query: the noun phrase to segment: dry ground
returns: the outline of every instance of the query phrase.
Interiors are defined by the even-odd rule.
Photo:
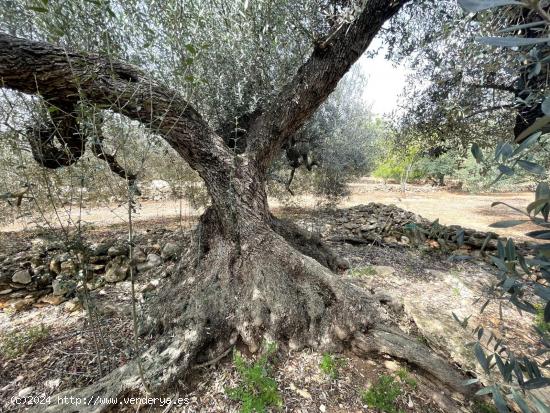
[[[47,336],[38,341],[25,353],[10,359],[0,356],[0,412],[23,412],[28,407],[11,402],[13,397],[27,390],[31,396],[45,397],[66,389],[89,384],[100,377],[99,364],[94,343],[94,331],[102,335],[107,345],[101,345],[101,362],[103,370],[122,365],[133,356],[130,306],[131,300],[129,280],[96,290],[91,293],[102,328],[91,328],[86,311],[67,312],[65,304],[38,308],[13,314],[0,311],[0,325],[2,333],[27,331],[30,327],[44,325],[48,330]],[[390,375],[398,382],[402,393],[396,398],[396,413],[478,413],[477,409],[462,403],[460,397],[440,388],[427,377],[412,367],[384,357],[375,357],[365,361],[347,353],[332,355],[337,361],[337,377],[329,377],[320,367],[323,355],[309,350],[295,352],[281,347],[270,374],[276,381],[284,407],[280,411],[306,413],[345,413],[376,412],[362,401],[361,394],[383,375]],[[184,383],[158,396],[166,398],[185,398],[185,403],[170,411],[185,412],[239,412],[241,405],[227,396],[226,389],[240,385],[240,378],[229,355],[217,365],[195,372],[190,382]],[[332,248],[351,262],[354,268],[372,264],[395,265],[403,282],[413,285],[430,277],[425,268],[444,270],[459,265],[446,262],[438,253],[420,256],[413,254],[404,247],[399,249],[386,249],[373,245],[356,247],[347,244],[331,243]],[[166,406],[140,405],[122,401],[123,405],[114,406],[112,412],[166,412]],[[137,276],[136,287],[139,297],[152,280],[164,280],[165,267]],[[123,227],[114,226],[92,233],[93,237],[119,236],[125,232]],[[174,220],[148,221],[149,230],[175,224]],[[396,376],[400,369],[407,369],[413,384],[407,384]],[[405,329],[413,328],[408,319],[395,315]],[[308,219],[308,213],[298,216],[290,214],[294,219]],[[149,338],[140,341],[146,346]]]
[[[530,192],[520,192],[485,194],[472,194],[460,192],[453,192],[428,185],[408,185],[405,194],[401,190],[401,185],[383,183],[369,178],[364,178],[350,185],[350,196],[339,203],[338,207],[345,208],[371,202],[396,205],[432,220],[439,219],[442,224],[449,225],[455,224],[483,231],[490,231],[489,225],[496,221],[522,218],[519,213],[502,205],[491,207],[492,203],[496,201],[503,202],[520,209],[524,210],[527,205],[534,200],[534,194]],[[136,221],[168,220],[172,222],[180,217],[185,218],[198,216],[202,211],[193,208],[184,201],[175,200],[143,201],[135,217]],[[127,215],[125,206],[113,205],[82,210],[82,221],[97,226],[119,224],[124,223]],[[292,205],[302,208],[314,208],[322,201],[310,195],[298,195],[283,203],[274,199],[269,200],[274,211],[284,206]],[[504,236],[509,236],[518,239],[526,239],[523,233],[537,228],[529,224],[495,231]],[[32,223],[25,219],[17,219],[0,227],[0,232],[16,231],[30,227]],[[71,216],[74,223],[77,219],[79,212],[74,208],[70,211],[59,211],[59,215],[50,217],[52,223],[67,223],[67,216]]]
[[[27,312],[12,314],[0,313],[1,332],[23,331],[36,324],[49,327],[48,335],[26,353],[10,360],[0,358],[0,411],[20,411],[25,408],[9,402],[11,397],[30,387],[33,395],[50,395],[60,390],[89,383],[99,377],[99,364],[88,317],[84,311],[67,312],[63,305],[56,307],[35,308]],[[320,370],[321,354],[308,351],[291,352],[281,348],[273,373],[283,400],[283,411],[298,412],[372,412],[361,400],[361,393],[383,374],[395,375],[395,370],[403,367],[388,359],[361,360],[348,354],[336,355],[343,360],[337,380],[330,378]],[[409,191],[403,195],[398,185],[385,185],[365,179],[351,185],[351,196],[340,203],[342,208],[373,202],[393,204],[444,224],[456,224],[484,231],[490,230],[488,225],[496,220],[515,219],[520,214],[502,207],[491,208],[491,202],[500,201],[522,209],[533,199],[533,193],[513,193],[482,195],[455,193],[426,186],[409,187]],[[473,270],[466,264],[452,263],[437,254],[419,255],[405,249],[384,249],[374,246],[335,245],[334,248],[356,268],[366,268],[371,265],[389,265],[394,267],[401,283],[412,285],[432,282],[433,270],[471,277]],[[101,314],[102,331],[108,344],[108,357],[102,356],[103,369],[123,364],[132,357],[129,282],[123,282],[93,293]],[[241,406],[228,398],[224,388],[238,385],[238,376],[228,356],[218,365],[197,373],[192,381],[180,387],[165,397],[185,397],[189,403],[171,411],[202,412],[237,412]],[[418,389],[404,386],[397,402],[398,408],[405,413],[444,412],[477,412],[482,410],[459,402],[452,408],[441,407],[454,395],[439,390],[419,372],[409,367],[411,375],[418,384]],[[143,202],[138,212],[137,230],[183,226],[187,230],[194,225],[194,219],[200,212],[176,201]],[[83,220],[96,226],[91,236],[103,237],[111,233],[124,233],[125,207],[83,210]],[[6,232],[30,227],[28,222],[19,220],[0,229],[0,244],[9,251],[11,242],[29,240],[34,231]],[[301,213],[295,214],[278,202],[272,201],[273,209],[308,222],[308,209],[316,207],[319,200],[309,196],[300,196],[291,201]],[[151,279],[163,279],[162,273],[151,273],[137,278],[138,296]],[[526,225],[497,232],[520,239],[530,226]],[[128,405],[125,409],[116,408],[112,411],[166,411],[164,407],[150,410],[147,406]],[[461,291],[456,287],[444,294],[455,293],[460,300]],[[394,289],[403,290],[401,284]],[[317,219],[311,215],[309,221]]]

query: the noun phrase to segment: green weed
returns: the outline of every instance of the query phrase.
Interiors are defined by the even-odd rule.
[[[341,358],[332,355],[328,353],[324,353],[319,366],[322,372],[328,376],[332,379],[337,379],[339,375],[339,369],[345,364],[345,360]]]
[[[20,332],[12,332],[5,335],[0,338],[0,354],[7,359],[13,359],[29,351],[34,345],[48,337],[49,333],[49,328],[42,325],[28,328],[27,330]]]
[[[282,406],[282,399],[278,389],[278,383],[270,376],[271,370],[270,358],[276,351],[276,346],[273,344],[268,346],[267,350],[256,362],[248,363],[238,351],[234,353],[233,361],[236,369],[240,377],[241,384],[234,388],[226,389],[226,394],[233,400],[241,402],[241,413],[250,413],[254,412],[261,413],[266,412],[269,407],[273,407],[278,408]]]
[[[418,385],[417,381],[412,377],[407,369],[403,367],[404,368],[401,368],[396,371],[396,375],[400,378],[401,382],[407,385],[413,389],[416,389]]]
[[[401,410],[398,409],[396,405],[397,398],[403,393],[403,389],[399,383],[395,381],[394,377],[387,375],[382,375],[375,384],[373,384],[370,388],[363,392],[361,397],[363,402],[372,408],[375,408],[387,413],[401,413]]]

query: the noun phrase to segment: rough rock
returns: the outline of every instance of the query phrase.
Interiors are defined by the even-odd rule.
[[[53,295],[58,296],[63,296],[67,294],[73,290],[75,286],[75,285],[74,281],[61,277],[59,277],[52,281]]]
[[[149,253],[147,257],[147,262],[151,264],[154,267],[156,267],[162,264],[162,260],[160,256],[156,254],[152,253]]]
[[[76,274],[77,270],[77,266],[73,260],[69,258],[69,260],[61,262],[60,267],[60,274],[69,275],[71,276]]]
[[[136,266],[136,270],[139,272],[144,272],[157,267],[162,264],[162,260],[160,256],[156,254],[152,253],[151,253],[147,255],[147,261],[143,263],[141,263]]]
[[[147,261],[147,255],[140,249],[136,249],[136,250],[134,253],[134,261],[137,263],[143,263]]]
[[[108,248],[107,254],[112,257],[124,256],[128,254],[128,247],[124,245],[115,245]]]
[[[59,274],[61,271],[61,263],[57,257],[51,260],[49,264],[49,271],[55,274]]]
[[[14,273],[12,277],[12,281],[16,283],[23,284],[27,284],[31,283],[32,279],[30,272],[26,269],[22,270],[20,270]]]
[[[165,260],[173,258],[177,258],[181,250],[180,246],[172,242],[167,242],[164,246],[161,253],[161,257]]]
[[[66,301],[67,299],[66,297],[58,295],[50,294],[40,298],[38,302],[40,303],[44,303],[52,305],[58,305]]]
[[[70,313],[81,310],[82,308],[82,306],[79,300],[75,298],[65,303],[64,307],[65,311],[69,312]]]
[[[129,274],[130,267],[128,261],[124,256],[118,256],[111,260],[108,264],[106,268],[106,272],[103,277],[106,281],[110,283],[114,283],[122,281],[126,279]]]
[[[8,307],[16,311],[20,311],[25,310],[31,307],[35,300],[34,298],[21,298],[23,299],[18,299],[11,301],[8,303]]]
[[[93,255],[98,256],[105,255],[107,254],[110,247],[112,246],[113,242],[99,242],[97,243],[93,243],[90,247],[90,254]]]

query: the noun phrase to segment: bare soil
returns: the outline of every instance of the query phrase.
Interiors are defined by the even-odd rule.
[[[350,195],[338,203],[336,207],[345,208],[371,202],[391,204],[418,214],[428,219],[434,220],[438,219],[444,225],[457,225],[482,231],[494,231],[503,236],[524,240],[529,239],[523,234],[537,228],[529,223],[510,228],[494,230],[488,226],[497,221],[523,218],[520,213],[503,205],[491,206],[492,202],[502,202],[523,210],[534,200],[534,194],[530,192],[518,192],[479,194],[452,191],[427,185],[408,185],[403,193],[401,185],[383,183],[367,177],[349,185]],[[190,228],[189,218],[199,217],[203,209],[195,209],[186,202],[178,200],[141,201],[135,217],[135,221],[160,221],[181,222],[186,229]],[[50,221],[54,226],[67,225],[69,221],[76,222],[80,214],[82,222],[95,226],[108,226],[125,223],[127,214],[126,205],[109,205],[100,207],[86,208],[80,211],[73,207],[68,207],[51,216]],[[305,209],[315,208],[323,201],[310,195],[298,195],[283,202],[270,198],[270,206],[275,212],[287,206],[294,206]],[[0,232],[17,231],[33,227],[33,222],[28,218],[19,218],[0,226]]]
[[[13,359],[0,359],[0,411],[22,411],[26,406],[14,405],[10,400],[22,390],[31,387],[31,396],[55,394],[60,390],[88,384],[99,378],[101,369],[111,369],[123,364],[134,356],[130,312],[130,282],[124,282],[92,292],[102,325],[101,332],[108,347],[99,361],[94,343],[94,332],[84,311],[67,312],[64,306],[36,308],[16,314],[0,313],[0,326],[3,333],[26,331],[31,326],[46,325],[49,329],[48,336],[37,343],[25,353]],[[407,367],[419,386],[413,389],[403,386],[403,392],[397,401],[397,407],[405,412],[462,412],[480,411],[455,399],[455,395],[440,390],[420,372],[386,358],[360,359],[347,353],[336,355],[343,360],[337,380],[326,376],[319,367],[322,355],[311,351],[293,352],[281,348],[273,372],[283,399],[284,411],[301,412],[351,412],[372,411],[363,404],[359,395],[383,374],[394,375],[398,368]],[[411,186],[403,194],[399,185],[386,185],[366,179],[350,185],[351,195],[337,206],[344,208],[374,202],[396,205],[447,225],[455,224],[484,231],[492,230],[488,227],[493,221],[519,218],[519,213],[501,206],[491,208],[491,202],[500,201],[522,209],[532,200],[533,193],[505,193],[482,195],[456,193],[427,186]],[[372,245],[355,247],[333,242],[331,247],[350,262],[353,269],[373,265],[388,265],[394,267],[402,283],[411,285],[431,281],[431,271],[449,271],[471,277],[473,269],[448,261],[437,253],[420,255],[405,249],[384,249]],[[215,365],[194,374],[192,381],[181,385],[165,397],[183,397],[187,402],[172,411],[204,412],[237,412],[241,406],[228,398],[225,389],[239,384],[239,377],[229,355]],[[201,212],[177,201],[142,202],[137,214],[136,227],[137,231],[154,228],[190,229]],[[126,232],[124,205],[82,210],[82,219],[93,227],[92,234],[103,237]],[[17,244],[32,237],[35,231],[21,231],[33,227],[31,222],[20,219],[0,228],[0,243],[9,250],[17,251]],[[304,219],[320,201],[312,196],[299,196],[284,204],[273,200],[271,204],[276,213]],[[138,277],[136,288],[139,297],[153,280],[161,281],[166,275],[163,268]],[[133,405],[117,406],[113,411],[166,411],[165,406]],[[521,239],[531,225],[524,225],[495,232]],[[535,348],[530,337],[513,337],[518,340]],[[391,287],[377,280],[377,286],[391,292]],[[411,321],[401,320],[400,324],[409,323],[413,333],[416,326]],[[297,206],[298,214],[294,214],[288,204]],[[450,400],[454,408],[442,408]],[[141,344],[146,347],[148,339],[144,338]]]
[[[24,389],[30,389],[30,396],[41,398],[56,394],[61,390],[88,385],[101,377],[101,373],[124,364],[135,355],[132,342],[130,281],[104,286],[90,293],[101,323],[101,329],[92,328],[85,310],[67,312],[65,305],[41,307],[13,314],[0,311],[0,324],[3,334],[28,331],[29,327],[43,325],[48,328],[48,335],[18,357],[7,359],[0,356],[0,411],[13,412],[25,411],[28,406],[14,404],[11,399]],[[387,357],[373,357],[366,360],[359,358],[348,352],[331,355],[338,360],[337,378],[331,378],[320,369],[322,354],[309,350],[295,352],[281,347],[273,363],[271,376],[276,380],[285,411],[294,412],[322,412],[333,413],[373,411],[362,402],[361,395],[383,375],[391,375],[400,385],[401,393],[396,400],[396,408],[408,413],[476,412],[461,397],[441,388],[420,371]],[[226,389],[238,386],[242,382],[229,355],[216,364],[192,373],[191,381],[184,383],[157,397],[165,398],[154,406],[123,401],[113,408],[112,412],[166,412],[167,405],[160,405],[168,399],[184,398],[184,402],[171,411],[192,412],[240,412],[240,404],[227,396]],[[438,253],[420,257],[401,249],[386,249],[373,245],[356,247],[340,243],[331,243],[331,247],[351,262],[352,268],[373,264],[395,264],[404,282],[413,284],[427,278],[426,268],[444,269],[449,266]],[[136,290],[139,298],[154,279],[163,282],[167,268],[161,267],[156,270],[139,275],[136,281]],[[126,229],[114,226],[97,231],[93,236],[119,236]],[[173,218],[148,222],[149,229],[177,225]],[[102,335],[107,346],[100,345],[102,355],[100,364],[94,344],[94,331]],[[400,369],[407,369],[415,386],[406,385],[395,373]],[[256,358],[246,353],[246,347],[238,347],[250,361]],[[288,213],[294,218],[307,218],[307,212],[299,215]],[[415,328],[406,320],[401,320],[402,327]],[[140,343],[145,349],[149,341],[146,336]]]

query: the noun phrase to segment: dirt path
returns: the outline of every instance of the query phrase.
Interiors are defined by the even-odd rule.
[[[446,190],[438,190],[430,186],[408,186],[408,192],[402,193],[399,185],[385,185],[366,178],[350,185],[351,196],[340,202],[339,207],[346,207],[373,202],[396,205],[432,220],[439,219],[442,224],[448,225],[455,224],[483,231],[490,231],[489,225],[495,221],[521,218],[519,213],[502,205],[491,208],[492,201],[504,202],[523,210],[533,200],[534,194],[526,192],[478,195],[450,192]],[[135,215],[135,220],[140,222],[162,219],[177,220],[182,217],[182,222],[188,222],[190,218],[198,216],[202,211],[192,208],[186,201],[172,200],[143,201]],[[97,226],[125,224],[127,213],[125,206],[113,205],[82,210],[82,221]],[[309,195],[293,197],[289,203],[282,203],[274,199],[270,199],[270,205],[275,212],[288,204],[312,209],[319,205],[320,199]],[[523,233],[536,228],[528,224],[506,229],[495,231],[504,236],[510,236],[520,239],[526,239]],[[78,211],[61,210],[57,216],[52,216],[51,220],[56,226],[67,225],[69,215],[74,223],[78,218]],[[16,231],[28,228],[34,224],[28,219],[21,218],[0,227],[0,232]]]

